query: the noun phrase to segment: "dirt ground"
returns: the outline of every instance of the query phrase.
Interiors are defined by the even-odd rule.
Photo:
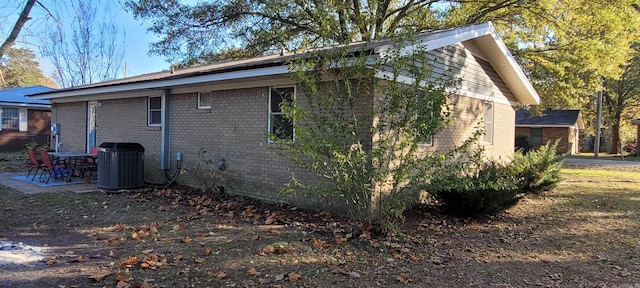
[[[313,212],[282,205],[267,204],[239,197],[204,195],[197,191],[178,188],[152,188],[132,193],[112,194],[97,192],[78,194],[70,192],[27,195],[0,185],[0,241],[13,241],[44,249],[44,259],[26,264],[0,266],[0,287],[457,287],[640,287],[640,173],[634,168],[588,167],[595,175],[581,167],[568,167],[563,174],[564,180],[552,191],[539,195],[527,196],[516,206],[500,216],[477,219],[461,219],[442,215],[434,206],[417,207],[407,213],[405,222],[397,225],[395,233],[380,236],[349,221],[326,212]]]

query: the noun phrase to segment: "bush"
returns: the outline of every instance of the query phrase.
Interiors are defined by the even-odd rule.
[[[516,150],[520,150],[523,152],[522,153],[526,154],[532,150],[534,149],[534,145],[533,141],[530,136],[531,135],[525,134],[518,134],[516,135],[515,144]]]
[[[539,193],[555,186],[560,180],[560,170],[562,166],[561,160],[565,157],[557,153],[558,140],[553,144],[548,143],[535,150],[525,154],[522,150],[516,151],[513,161],[511,165],[512,173],[518,178],[520,182],[519,186],[522,191],[528,193]]]
[[[481,164],[477,171],[461,177],[456,177],[453,175],[440,175],[432,180],[429,185],[429,190],[432,196],[441,203],[445,211],[452,214],[462,216],[495,215],[515,205],[519,200],[519,181],[513,175],[508,166],[494,161],[490,161]]]

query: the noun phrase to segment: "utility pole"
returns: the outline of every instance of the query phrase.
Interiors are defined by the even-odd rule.
[[[594,147],[594,157],[598,159],[600,147],[601,130],[600,127],[601,127],[602,115],[602,97],[603,92],[601,89],[597,94],[597,108],[596,129],[596,133]]]

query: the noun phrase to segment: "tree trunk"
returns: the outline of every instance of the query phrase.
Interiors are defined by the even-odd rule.
[[[616,154],[620,153],[620,132],[619,134],[620,126],[620,120],[621,114],[618,108],[615,114],[615,117],[611,126],[612,138],[611,146],[610,149],[609,153],[612,154]]]
[[[0,58],[3,57],[7,50],[13,45],[25,23],[30,19],[29,16],[30,12],[36,1],[37,0],[28,0],[18,19],[17,20],[8,37],[0,47]]]

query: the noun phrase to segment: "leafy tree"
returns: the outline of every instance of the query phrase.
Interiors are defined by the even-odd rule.
[[[25,5],[18,17],[15,24],[14,24],[9,33],[7,38],[5,40],[0,46],[0,58],[3,57],[14,44],[19,34],[28,20],[30,19],[29,15],[32,9],[36,2],[36,0],[27,0]]]
[[[624,69],[620,77],[616,79],[607,79],[605,82],[606,90],[603,94],[603,107],[606,126],[610,126],[612,137],[612,144],[609,153],[616,154],[621,152],[619,144],[620,140],[621,124],[624,121],[629,121],[638,117],[639,112],[637,108],[640,103],[640,53],[638,45],[634,45],[635,51],[634,58],[626,65],[622,67]]]
[[[352,1],[340,0],[323,1],[307,0],[284,1],[280,0],[240,0],[206,1],[191,5],[175,0],[127,0],[126,5],[138,17],[152,20],[151,31],[163,38],[152,45],[151,52],[184,63],[201,63],[192,59],[216,60],[219,54],[228,49],[243,49],[245,56],[254,56],[270,50],[285,48],[291,50],[371,40],[391,36],[397,33],[458,26],[492,21],[521,64],[528,69],[530,77],[547,107],[582,107],[602,85],[602,78],[619,77],[622,66],[632,57],[630,45],[640,37],[640,15],[632,7],[634,0],[609,1],[599,0],[489,0],[467,1],[424,0],[419,1],[377,0]]]
[[[73,22],[68,27],[61,23],[47,34],[47,43],[41,47],[41,54],[50,60],[54,67],[54,79],[63,87],[76,86],[114,79],[120,72],[122,66],[124,54],[124,41],[115,25],[107,20],[97,18],[98,12],[95,1],[76,0],[66,3],[71,7],[67,7],[72,14]],[[60,15],[56,18],[63,19]]]
[[[49,78],[43,75],[38,62],[35,61],[35,55],[31,50],[24,48],[9,48],[5,57],[0,58],[0,87],[5,88],[26,87],[24,86],[41,85],[51,87],[57,87],[56,83]]]
[[[466,150],[477,138],[468,141],[450,151],[430,152],[420,148],[420,144],[428,142],[431,136],[451,122],[450,115],[446,102],[447,94],[446,89],[457,86],[458,80],[453,77],[455,71],[448,71],[437,78],[427,66],[434,59],[429,59],[425,48],[416,44],[414,52],[406,54],[400,54],[400,45],[406,45],[414,40],[397,35],[397,41],[386,55],[378,57],[370,54],[368,44],[311,52],[294,59],[291,66],[299,98],[284,97],[280,107],[288,121],[295,123],[295,140],[276,133],[271,135],[291,161],[314,172],[326,181],[307,183],[293,175],[289,192],[306,191],[346,208],[350,216],[365,223],[384,223],[402,216],[404,210],[417,202],[419,193],[435,167],[439,167],[453,155]],[[384,78],[378,78],[380,71],[387,71]],[[400,79],[415,79],[410,84]]]

